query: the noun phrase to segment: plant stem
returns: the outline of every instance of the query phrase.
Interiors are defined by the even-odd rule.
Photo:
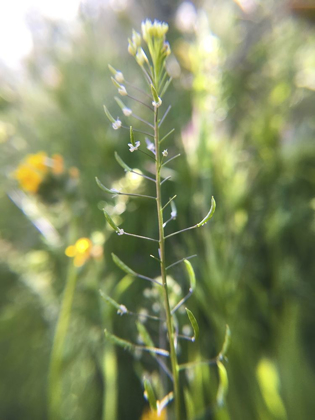
[[[159,237],[160,259],[160,265],[164,294],[164,304],[166,315],[166,320],[170,349],[170,355],[172,371],[174,382],[174,392],[175,414],[175,420],[181,420],[180,407],[180,399],[179,374],[177,356],[175,346],[175,337],[170,305],[169,301],[168,290],[166,275],[165,252],[165,247],[163,222],[163,212],[160,181],[161,157],[159,147],[159,138],[158,115],[158,108],[154,108],[154,136],[156,155],[156,187],[157,207],[158,221]]]
[[[49,420],[58,420],[62,418],[60,410],[61,408],[62,382],[62,361],[64,350],[64,345],[69,323],[73,298],[77,279],[77,269],[73,265],[72,260],[69,265],[65,289],[64,290],[60,312],[57,323],[54,337],[50,362],[49,377],[49,388],[48,392],[49,404]]]

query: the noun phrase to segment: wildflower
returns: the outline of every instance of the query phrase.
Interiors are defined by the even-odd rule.
[[[155,149],[154,143],[150,141],[150,140],[146,138],[147,150],[151,151],[154,154],[156,154]]]
[[[33,168],[43,173],[47,172],[48,168],[47,167],[47,154],[44,152],[37,152],[39,153],[27,155],[26,160],[25,160],[28,165]]]
[[[124,78],[123,73],[121,71],[117,71],[115,68],[110,65],[108,65],[109,69],[114,76],[114,78],[115,78],[117,82],[122,83],[123,83],[125,79]]]
[[[115,120],[112,124],[112,126],[114,130],[118,130],[120,127],[121,129],[122,123],[119,119],[118,117],[117,120]]]
[[[125,116],[129,116],[132,115],[132,110],[130,108],[124,107],[122,110],[122,111]]]
[[[19,182],[21,188],[26,191],[34,194],[38,191],[39,187],[43,180],[43,175],[41,174],[32,167],[30,165],[23,163],[24,164],[20,164],[14,174],[15,177]]]
[[[71,245],[66,248],[65,253],[66,257],[74,258],[73,262],[76,267],[81,267],[92,257],[96,259],[101,259],[103,254],[103,247],[99,244],[93,245],[92,241],[89,238],[83,237],[76,241],[74,245]]]
[[[58,175],[62,174],[64,170],[64,161],[63,157],[59,154],[54,154],[52,157],[52,170],[53,174]]]
[[[118,88],[118,93],[122,96],[127,96],[128,94],[126,89],[125,86],[121,85],[120,84],[120,88]]]
[[[166,420],[166,411],[164,410],[161,411],[161,413],[158,413],[158,411],[154,411],[147,409],[143,412],[141,419],[142,420]]]
[[[166,148],[162,153],[163,157],[167,157],[168,155],[168,151]]]
[[[146,42],[149,42],[152,37],[160,38],[164,37],[168,30],[168,26],[165,22],[161,22],[155,19],[153,23],[148,19],[143,22],[141,26],[143,38]]]
[[[132,41],[135,46],[138,47],[141,45],[141,35],[137,32],[134,30],[133,29],[132,37]]]
[[[152,105],[156,108],[160,107],[162,105],[162,101],[160,97],[159,96],[157,101],[152,101]]]
[[[136,141],[134,146],[132,143],[128,143],[129,149],[130,152],[134,152],[136,149],[137,151],[140,146],[140,141]]]
[[[138,48],[136,56],[136,60],[139,65],[142,66],[143,66],[144,62],[149,63],[148,59],[143,49],[142,48]]]

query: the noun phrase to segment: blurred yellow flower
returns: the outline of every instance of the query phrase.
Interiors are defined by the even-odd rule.
[[[39,171],[40,172],[45,173],[48,171],[47,164],[47,154],[44,152],[37,152],[39,153],[27,155],[26,158],[25,162],[31,167]]]
[[[101,259],[103,255],[103,249],[101,245],[93,245],[92,241],[88,238],[83,237],[77,240],[75,244],[67,247],[65,251],[65,255],[71,258],[74,258],[73,262],[76,267],[81,267],[92,257],[96,259]]]
[[[29,165],[24,163],[25,164],[20,164],[14,174],[15,178],[18,180],[20,185],[22,189],[31,193],[36,193],[43,179],[43,176],[35,169]]]
[[[166,420],[166,412],[167,411],[163,410],[158,417],[158,411],[153,411],[149,409],[145,409],[142,415],[141,420]]]
[[[58,175],[60,175],[64,170],[64,161],[63,157],[59,154],[54,154],[52,157],[52,170],[53,174]]]

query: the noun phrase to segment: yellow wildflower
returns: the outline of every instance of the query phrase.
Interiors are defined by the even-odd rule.
[[[102,258],[103,253],[103,249],[101,245],[93,245],[92,241],[88,238],[83,237],[77,240],[75,244],[67,247],[65,251],[65,255],[71,258],[74,258],[73,262],[76,267],[81,267],[92,257],[98,260]]]
[[[30,192],[31,193],[36,193],[43,179],[42,175],[32,167],[30,165],[26,164],[20,164],[14,174],[15,178],[19,181],[20,186],[26,191]]]
[[[141,420],[166,420],[166,412],[164,409],[160,414],[160,416],[158,416],[158,412],[157,411],[153,411],[149,409],[145,409],[142,415]]]
[[[26,160],[26,164],[40,172],[45,173],[48,171],[47,164],[47,154],[44,152],[37,152],[39,153],[27,155]]]
[[[63,157],[59,154],[54,154],[52,157],[52,170],[53,174],[58,175],[62,174],[64,170],[64,161]]]

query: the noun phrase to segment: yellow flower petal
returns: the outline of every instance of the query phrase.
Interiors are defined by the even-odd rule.
[[[67,247],[65,251],[65,255],[68,257],[74,257],[76,254],[76,250],[75,246],[71,245]]]

